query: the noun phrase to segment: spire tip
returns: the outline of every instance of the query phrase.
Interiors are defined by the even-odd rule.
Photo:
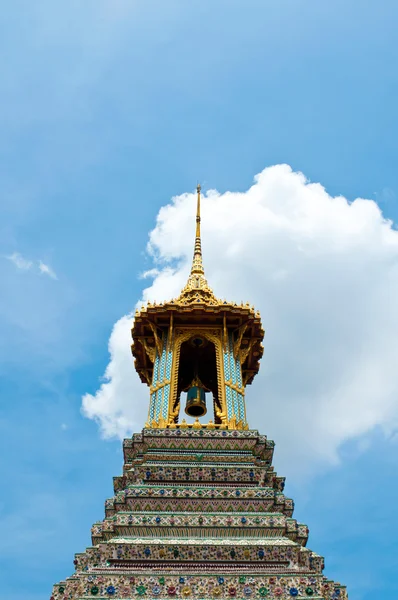
[[[185,303],[198,302],[202,301],[208,303],[212,302],[216,303],[217,301],[212,291],[209,287],[205,276],[202,259],[201,238],[201,232],[200,225],[201,221],[200,212],[201,190],[201,186],[198,182],[196,187],[197,195],[196,229],[193,257],[190,274],[186,285],[183,289],[178,300]]]

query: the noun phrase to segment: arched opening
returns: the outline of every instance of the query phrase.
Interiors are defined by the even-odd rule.
[[[185,409],[188,416],[200,418],[207,413],[216,424],[220,421],[215,415],[214,406],[220,407],[217,372],[216,349],[213,342],[198,334],[183,342],[180,350],[176,404],[181,405],[180,412]],[[174,422],[178,422],[178,416]]]

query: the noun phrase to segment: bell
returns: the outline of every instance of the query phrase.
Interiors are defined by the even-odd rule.
[[[205,415],[207,411],[205,397],[205,392],[204,388],[198,385],[194,385],[190,387],[187,393],[187,400],[185,410],[186,414],[192,417],[200,417]]]

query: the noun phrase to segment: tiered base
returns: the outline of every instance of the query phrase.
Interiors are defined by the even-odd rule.
[[[75,557],[75,575],[54,586],[52,600],[81,600],[89,598],[137,599],[142,598],[160,599],[181,598],[203,600],[209,598],[311,598],[320,600],[347,599],[346,588],[323,577],[323,558],[306,548],[308,528],[292,518],[293,502],[283,495],[284,480],[276,475],[272,467],[273,443],[256,431],[198,430],[188,427],[172,429],[145,429],[124,442],[124,463],[123,476],[114,478],[115,496],[105,502],[106,518],[92,527],[92,547]]]

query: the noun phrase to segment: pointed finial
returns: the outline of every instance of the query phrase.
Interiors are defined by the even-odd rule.
[[[200,213],[201,189],[200,183],[197,186],[197,201],[196,224],[196,229],[194,249],[193,261],[191,269],[191,274],[195,273],[204,275],[204,271],[202,261],[201,238],[201,233],[200,224],[201,220]]]
[[[200,210],[201,190],[201,186],[198,182],[197,187],[197,203],[196,224],[196,238],[200,238],[200,223],[201,219],[200,216]]]

